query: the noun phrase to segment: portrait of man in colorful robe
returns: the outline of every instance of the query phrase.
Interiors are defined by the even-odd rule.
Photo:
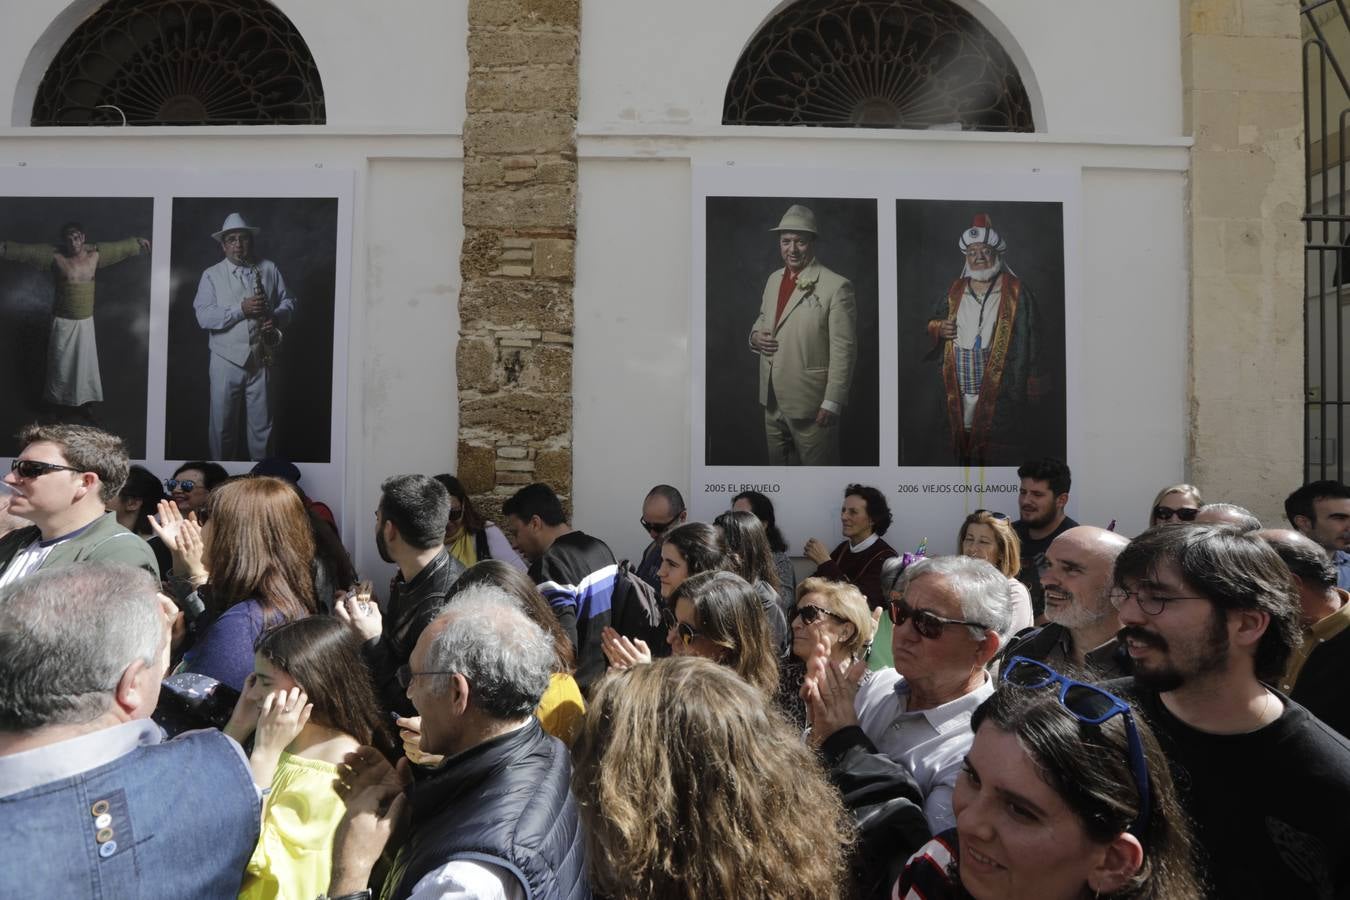
[[[80,410],[86,419],[93,420],[92,404],[102,402],[104,397],[94,322],[97,271],[150,251],[150,241],[143,237],[130,237],[116,241],[92,242],[87,240],[83,226],[77,222],[68,222],[59,227],[59,243],[21,243],[10,240],[0,241],[0,260],[27,266],[50,273],[55,286],[55,299],[47,348],[43,401],[54,406]]]
[[[1008,243],[988,214],[977,214],[956,242],[963,257],[962,272],[935,306],[928,321],[926,362],[934,363],[943,394],[944,419],[955,465],[1017,465],[1025,456],[1039,431],[1042,407],[1054,387],[1041,347],[1045,339],[1035,295],[1007,262]]]

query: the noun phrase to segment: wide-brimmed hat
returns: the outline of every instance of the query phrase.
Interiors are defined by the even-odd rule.
[[[813,211],[804,205],[794,204],[788,208],[777,227],[768,229],[772,232],[806,232],[817,235],[816,219]]]
[[[232,212],[226,218],[220,230],[212,234],[213,239],[219,242],[228,233],[236,231],[247,231],[256,236],[261,230],[257,227],[249,225],[243,217],[238,212]]]

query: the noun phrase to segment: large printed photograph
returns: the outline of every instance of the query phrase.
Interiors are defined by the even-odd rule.
[[[901,199],[896,202],[898,409],[898,465],[910,467],[1014,467],[1033,457],[1066,457],[1065,348],[1065,294],[1063,204],[1055,202],[924,200]]]
[[[152,198],[8,196],[0,198],[0,384],[0,455],[17,455],[16,431],[32,422],[90,424],[123,436],[133,457],[145,456],[153,217]]]
[[[874,466],[878,463],[878,298],[876,204],[874,199],[710,196],[706,198],[705,421],[705,466],[782,466],[805,467]]]
[[[278,456],[300,463],[327,463],[331,457],[338,204],[337,198],[177,198],[173,200],[171,272],[164,438],[168,459],[255,460]]]

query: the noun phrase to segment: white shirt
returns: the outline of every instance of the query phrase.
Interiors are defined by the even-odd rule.
[[[525,900],[525,892],[520,882],[508,869],[494,864],[464,860],[455,860],[431,871],[418,881],[408,900]]]
[[[857,553],[865,551],[880,539],[879,534],[873,533],[867,538],[856,545],[848,544],[848,551],[852,553]]]
[[[994,684],[987,674],[982,685],[969,693],[932,709],[908,712],[909,685],[894,669],[875,672],[860,688],[854,708],[859,709],[859,724],[879,751],[905,767],[913,776],[924,798],[924,811],[934,835],[955,826],[955,816],[952,806],[953,788],[973,740],[970,720],[976,707],[994,692]]]
[[[957,329],[956,346],[966,350],[973,349],[977,333],[981,339],[981,348],[988,349],[991,345],[1001,301],[1001,292],[997,276],[986,300],[984,291],[969,282],[957,310]],[[980,299],[984,299],[982,317]]]

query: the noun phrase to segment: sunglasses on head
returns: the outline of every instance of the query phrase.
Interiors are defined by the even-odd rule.
[[[60,471],[81,472],[82,470],[69,466],[46,463],[34,460],[20,459],[15,459],[11,461],[10,471],[25,479],[33,479],[54,471]]]
[[[180,490],[184,492],[190,492],[196,487],[196,482],[192,480],[179,480],[171,478],[164,482],[166,489],[171,493],[176,490]]]
[[[796,607],[792,618],[801,618],[804,624],[810,625],[817,621],[822,615],[831,617],[840,622],[848,622],[844,616],[818,606],[808,604]]]
[[[947,625],[962,625],[987,630],[988,626],[981,623],[965,620],[942,617],[926,609],[914,609],[902,599],[894,599],[888,604],[889,618],[896,628],[911,620],[915,630],[921,637],[932,640],[940,639]]]
[[[1140,799],[1139,813],[1127,831],[1140,837],[1147,827],[1150,802],[1150,785],[1143,747],[1129,705],[1118,697],[1098,687],[1067,678],[1044,664],[1021,656],[1016,656],[1009,663],[1002,675],[1004,683],[1027,689],[1037,689],[1053,685],[1057,687],[1059,703],[1081,723],[1098,726],[1117,715],[1123,715],[1129,744],[1129,759],[1132,773]]]
[[[977,509],[970,514],[967,518],[967,522],[973,521],[981,515],[986,514],[997,520],[1005,521],[1009,521],[1009,516],[1001,512],[985,509]]]
[[[683,642],[683,646],[688,647],[696,637],[701,635],[694,628],[686,623],[678,621],[672,611],[665,608],[662,612],[663,622],[667,628],[676,630]]]
[[[1194,521],[1200,509],[1192,507],[1185,507],[1175,509],[1159,505],[1154,507],[1153,512],[1154,518],[1160,521],[1169,521],[1175,516],[1179,521],[1188,522]]]

